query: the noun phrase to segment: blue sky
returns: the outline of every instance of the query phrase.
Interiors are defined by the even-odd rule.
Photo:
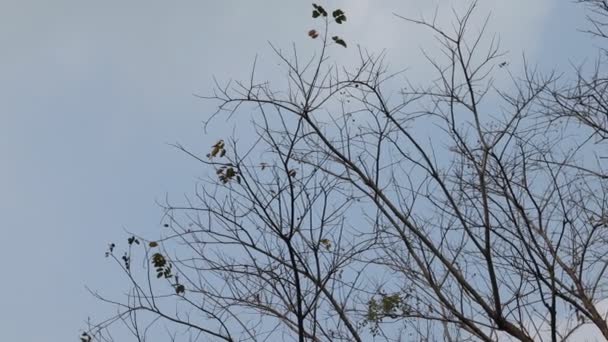
[[[99,315],[109,310],[86,292],[84,285],[117,295],[120,288],[109,275],[115,270],[103,256],[107,243],[126,239],[125,229],[154,237],[159,233],[161,210],[155,203],[166,195],[178,199],[193,189],[196,178],[204,173],[198,164],[167,145],[177,141],[197,151],[206,151],[213,141],[231,131],[232,125],[216,121],[213,131],[205,133],[200,122],[215,110],[212,103],[195,98],[192,93],[209,94],[214,74],[219,80],[246,77],[254,56],[271,71],[274,63],[267,41],[288,48],[293,41],[305,50],[311,46],[305,34],[311,26],[309,2],[265,1],[67,1],[0,0],[0,218],[2,274],[0,286],[0,338],[6,341],[74,341],[88,314]],[[591,41],[575,29],[586,27],[582,11],[571,0],[501,1],[487,0],[482,2],[479,14],[494,10],[489,30],[498,33],[515,73],[524,50],[530,61],[548,69],[556,67],[566,70],[570,63],[596,56]],[[342,29],[349,42],[377,51],[385,47],[394,69],[410,68],[409,76],[421,82],[427,70],[418,48],[432,46],[432,37],[392,16],[393,12],[405,15],[431,14],[435,6],[448,16],[450,4],[459,7],[457,0],[359,1],[327,1],[329,7],[342,7],[350,18]],[[335,58],[348,62],[356,52],[348,48]],[[267,79],[278,77],[269,70]]]

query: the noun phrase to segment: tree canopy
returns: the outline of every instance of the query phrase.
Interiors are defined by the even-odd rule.
[[[594,326],[598,337],[608,338],[605,301],[608,295],[608,183],[606,141],[608,134],[608,81],[604,49],[593,70],[577,69],[575,78],[566,78],[559,72],[544,73],[526,63],[522,70],[513,70],[485,25],[479,31],[469,29],[472,18],[480,15],[474,2],[463,11],[454,11],[454,24],[400,16],[407,24],[425,26],[440,52],[426,57],[434,72],[425,84],[412,84],[390,69],[385,54],[375,55],[356,45],[356,37],[334,33],[336,26],[350,23],[348,10],[313,3],[310,28],[303,28],[302,39],[313,39],[317,49],[311,58],[272,47],[283,67],[284,81],[278,88],[255,73],[258,60],[243,81],[216,83],[215,91],[203,100],[217,102],[217,112],[205,119],[207,128],[229,120],[248,129],[249,135],[220,137],[204,154],[180,145],[175,146],[213,172],[184,203],[164,203],[163,229],[157,237],[132,236],[108,247],[106,258],[114,260],[131,286],[119,300],[97,294],[99,300],[116,306],[116,316],[90,323],[81,336],[82,341],[112,341],[112,329],[127,328],[137,340],[214,341],[438,341],[563,341],[574,335],[581,326]],[[589,10],[590,33],[604,45],[608,4],[601,0],[581,0]],[[359,58],[354,68],[340,66],[330,58],[337,49],[346,49]],[[500,87],[493,80],[498,73],[509,76],[510,84]]]

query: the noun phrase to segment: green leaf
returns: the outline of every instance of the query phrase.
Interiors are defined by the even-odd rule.
[[[320,240],[320,243],[324,245],[324,247],[328,250],[330,250],[332,245],[330,240],[326,238],[324,238]]]
[[[149,242],[149,247],[153,248],[158,246],[158,243],[154,241],[150,241],[152,242]]]
[[[320,15],[323,15],[325,18],[327,15],[327,13],[323,7],[319,5],[312,3],[314,9],[315,7],[315,11]],[[313,17],[316,18],[314,15],[314,11],[313,13]],[[318,15],[317,16],[318,18]]]
[[[334,11],[333,10],[332,15],[336,22],[336,23],[341,24],[346,21],[346,17],[344,13],[341,9],[338,9]]]
[[[320,16],[320,14],[317,10],[313,10],[312,15],[313,18],[316,18]]]
[[[347,46],[347,45],[344,40],[338,37],[339,36],[336,36],[332,37],[332,38],[336,44],[343,46],[345,49]]]

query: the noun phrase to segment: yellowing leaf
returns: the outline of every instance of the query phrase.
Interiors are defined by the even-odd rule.
[[[325,238],[324,238],[319,241],[327,250],[330,250],[332,245],[331,246],[331,241],[329,239]]]

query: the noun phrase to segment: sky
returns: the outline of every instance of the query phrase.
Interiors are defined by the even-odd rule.
[[[85,286],[110,294],[120,294],[121,287],[112,278],[115,268],[102,256],[109,242],[126,239],[125,229],[153,237],[158,235],[162,211],[156,203],[168,196],[179,200],[192,191],[197,178],[205,173],[198,164],[168,144],[178,142],[199,152],[207,151],[213,142],[231,132],[233,123],[214,122],[213,130],[205,132],[201,122],[215,110],[214,104],[192,95],[211,93],[214,76],[221,80],[247,78],[254,57],[268,68],[267,79],[277,78],[272,69],[276,62],[267,42],[289,49],[293,42],[305,52],[312,46],[305,33],[315,25],[310,18],[311,3],[304,1],[176,1],[0,0],[0,243],[1,274],[0,283],[0,338],[4,341],[75,341],[88,315],[99,317],[109,309],[90,296]],[[592,40],[576,30],[585,27],[584,12],[570,0],[485,0],[480,2],[479,19],[492,12],[489,31],[498,34],[511,66],[516,72],[522,56],[545,69],[569,70],[570,65],[596,56]],[[349,18],[341,33],[353,47],[357,44],[376,53],[386,48],[387,60],[396,71],[408,67],[407,75],[415,81],[424,81],[428,71],[419,48],[433,48],[432,36],[392,15],[431,16],[435,8],[448,21],[452,6],[459,10],[464,1],[450,0],[364,1],[364,0],[318,2],[331,8],[341,7]],[[335,58],[347,62],[355,57],[356,49],[343,49]]]

